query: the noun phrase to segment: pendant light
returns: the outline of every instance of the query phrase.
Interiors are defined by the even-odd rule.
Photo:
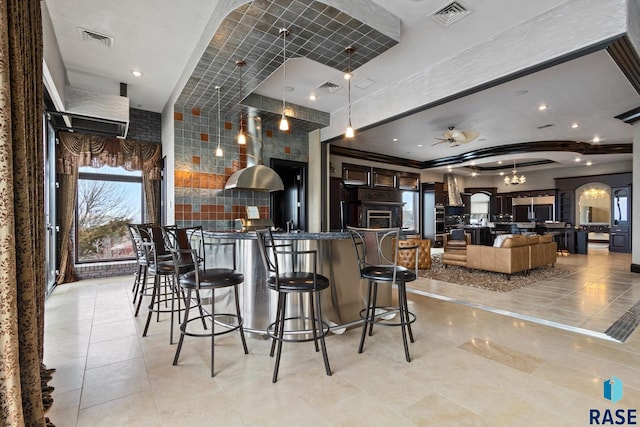
[[[285,112],[286,104],[285,100],[286,84],[286,38],[289,34],[289,30],[286,28],[280,28],[279,33],[283,38],[283,98],[282,115],[279,126],[279,129],[283,131],[289,131],[289,124],[287,120]]]
[[[221,125],[222,127],[220,108],[221,110],[220,102],[221,104],[220,97],[221,87],[219,86],[215,86],[216,91],[217,89],[218,95],[218,140],[217,147],[215,153],[216,157],[222,157],[223,155],[223,151],[221,147]]]
[[[239,131],[237,141],[239,145],[246,145],[246,137],[244,131],[243,112],[241,104],[240,106],[240,116]],[[240,76],[239,80],[240,88],[240,99],[241,101],[243,96],[242,77],[242,67],[246,66],[246,61],[241,60],[236,61],[236,65],[240,71]]]
[[[348,126],[345,133],[345,138],[354,138],[354,130],[352,126],[351,119],[351,82],[352,78],[351,61],[351,56],[355,49],[351,46],[345,47],[345,51],[348,55],[348,69],[344,76],[348,81]]]

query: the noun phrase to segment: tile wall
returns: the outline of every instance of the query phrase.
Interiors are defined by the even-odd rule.
[[[246,218],[245,206],[259,206],[261,217],[269,217],[270,193],[244,190],[224,190],[225,183],[232,173],[247,166],[247,149],[238,145],[236,141],[239,122],[238,114],[222,118],[221,147],[224,153],[223,157],[215,157],[218,138],[217,113],[202,113],[198,108],[184,109],[176,106],[174,114],[175,144],[175,224],[182,226],[201,225],[208,230],[234,230],[234,218]],[[308,132],[294,129],[284,133],[271,125],[263,123],[263,164],[269,166],[271,158],[308,162]]]

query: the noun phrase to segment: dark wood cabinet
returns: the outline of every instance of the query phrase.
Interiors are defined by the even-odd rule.
[[[563,222],[566,224],[573,224],[575,215],[574,214],[574,191],[559,191],[557,199],[557,220]]]
[[[630,238],[631,220],[631,194],[630,187],[612,187],[611,192],[611,212],[612,224],[609,233],[609,250],[613,252],[631,252],[631,242]]]

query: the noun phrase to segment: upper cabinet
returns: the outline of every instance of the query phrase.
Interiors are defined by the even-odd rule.
[[[419,191],[420,175],[415,173],[405,172],[367,166],[344,163],[342,166],[342,178],[344,183],[348,185],[379,188],[384,188]]]

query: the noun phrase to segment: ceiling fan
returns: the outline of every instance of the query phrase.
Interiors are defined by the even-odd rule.
[[[474,140],[479,136],[479,132],[467,130],[465,131],[456,130],[453,126],[449,126],[448,131],[443,132],[443,138],[435,138],[439,141],[431,145],[433,146],[442,143],[447,143],[449,147],[454,147],[459,145],[468,143]]]

